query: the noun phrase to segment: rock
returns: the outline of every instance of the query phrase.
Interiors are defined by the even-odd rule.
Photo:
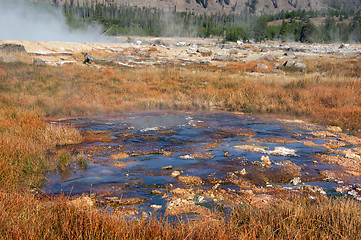
[[[285,51],[284,56],[294,57],[296,55],[292,52],[288,52],[290,51],[286,52]]]
[[[180,176],[179,175],[178,180],[185,184],[190,185],[194,185],[198,186],[202,185],[202,181],[200,177],[192,176]]]
[[[238,55],[238,50],[234,48],[231,49],[227,52],[230,54],[236,55],[237,53]]]
[[[162,208],[162,205],[156,205],[154,204],[150,206],[152,207],[152,208],[156,210]]]
[[[302,62],[296,62],[292,65],[297,68],[304,69],[306,68],[306,64],[305,64]]]
[[[162,167],[162,170],[168,170],[172,169],[172,165],[168,165],[170,166]]]
[[[230,61],[234,59],[229,55],[227,56],[221,55],[215,55],[212,59],[212,60],[219,61]]]
[[[185,214],[189,213],[202,215],[205,216],[209,216],[212,212],[207,208],[199,205],[195,205],[194,201],[178,198],[174,198],[169,201],[167,205],[166,212],[167,215],[176,215]]]
[[[229,152],[225,152],[224,155],[224,157],[230,157],[231,155],[230,156]]]
[[[328,130],[332,132],[341,133],[342,132],[342,128],[341,128],[337,126],[328,126],[327,129]]]
[[[35,58],[33,61],[33,64],[36,66],[46,66],[47,65],[45,61],[39,58]]]
[[[197,49],[197,52],[203,54],[212,54],[212,51],[210,49],[203,47],[201,47]]]
[[[129,154],[122,152],[120,152],[109,156],[110,158],[115,160],[117,159],[121,159],[126,158],[130,156]]]
[[[15,63],[20,62],[20,59],[17,57],[6,56],[2,56],[1,58],[0,56],[0,62],[7,63]]]
[[[231,49],[232,47],[232,45],[230,44],[223,44],[221,47],[221,49]]]
[[[83,65],[84,64],[90,64],[91,62],[92,61],[96,59],[90,54],[92,53],[88,53],[82,52],[82,53],[84,57]]]
[[[269,67],[267,65],[260,63],[256,65],[255,68],[256,71],[264,71],[269,69]]]
[[[284,147],[275,147],[273,151],[266,151],[267,153],[271,155],[282,156],[297,156],[296,151],[297,150],[289,149],[288,149]]]
[[[235,174],[246,175],[247,173],[247,172],[244,168],[240,171],[235,171]]]
[[[127,56],[123,53],[121,53],[123,52],[119,53],[114,56],[114,60],[119,61],[125,61],[129,62],[134,61],[138,58],[136,58],[132,56]]]
[[[261,159],[261,161],[263,164],[270,165],[272,164],[268,156],[262,156]]]
[[[19,44],[6,43],[1,45],[0,46],[0,52],[7,54],[27,54],[26,50],[25,50],[24,46]]]
[[[316,137],[328,138],[332,138],[336,137],[336,134],[332,133],[333,132],[323,131],[314,131],[316,132],[311,132],[312,135]]]
[[[345,154],[345,158],[354,159],[359,161],[360,159],[361,161],[361,156],[355,153],[349,152]]]
[[[139,204],[148,200],[149,199],[145,197],[143,198],[139,197],[127,198],[109,197],[105,197],[106,201],[114,205],[135,205]]]
[[[175,178],[179,176],[180,176],[181,173],[178,171],[174,171],[171,173],[171,177]]]
[[[168,46],[161,40],[155,40],[153,44],[155,45],[162,46]]]
[[[189,46],[192,44],[185,42],[178,42],[177,41],[176,46]]]
[[[151,193],[153,195],[161,195],[164,193],[158,190],[152,190]]]
[[[295,186],[300,184],[301,182],[301,181],[300,177],[296,177],[294,178],[289,182],[293,185],[295,185]]]
[[[296,62],[292,60],[290,60],[286,61],[283,65],[285,67],[293,67],[301,69],[305,69],[306,68],[306,64],[305,64],[302,62]]]
[[[293,60],[289,60],[287,61],[282,65],[285,67],[292,67],[293,66],[295,62]]]

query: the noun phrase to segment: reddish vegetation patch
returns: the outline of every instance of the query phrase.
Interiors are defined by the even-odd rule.
[[[4,70],[0,68],[0,75],[5,75],[5,71]]]

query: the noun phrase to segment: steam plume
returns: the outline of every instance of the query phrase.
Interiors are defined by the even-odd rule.
[[[49,5],[33,3],[27,0],[0,0],[0,40],[20,40],[43,41],[58,41],[81,42],[101,42],[110,41],[101,35],[100,27],[93,25],[84,30],[71,30],[67,24],[64,16],[61,11]]]

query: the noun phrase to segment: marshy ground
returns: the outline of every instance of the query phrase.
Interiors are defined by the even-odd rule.
[[[278,43],[249,44],[219,43],[215,40],[188,39],[129,38],[119,43],[10,42],[23,45],[25,50],[2,48],[0,67],[1,134],[0,147],[1,214],[3,223],[0,232],[10,238],[66,237],[68,233],[75,237],[106,238],[257,238],[358,238],[360,227],[360,207],[361,143],[360,134],[361,102],[361,58],[359,45],[309,45]],[[90,63],[84,64],[83,51],[91,55]]]

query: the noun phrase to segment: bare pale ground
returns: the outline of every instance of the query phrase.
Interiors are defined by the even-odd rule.
[[[272,63],[282,64],[286,61],[292,59],[302,61],[302,58],[313,57],[333,57],[338,56],[343,57],[348,56],[359,57],[361,50],[361,44],[311,44],[305,45],[298,43],[283,43],[274,41],[263,43],[244,43],[242,42],[221,44],[220,39],[182,38],[131,37],[117,37],[116,42],[108,43],[84,43],[64,42],[18,41],[0,40],[0,44],[9,43],[20,44],[24,46],[30,57],[25,59],[30,62],[33,58],[40,58],[45,61],[48,65],[77,64],[83,64],[83,57],[82,52],[91,53],[93,57],[100,59],[112,60],[117,53],[124,53],[125,56],[135,56],[140,54],[149,52],[147,59],[143,58],[138,58],[125,61],[116,61],[122,65],[129,66],[150,65],[161,64],[167,61],[184,64],[197,63],[212,65],[221,67],[228,62],[235,63],[246,63],[252,61],[262,62],[266,60]],[[286,53],[292,51],[292,55]]]

